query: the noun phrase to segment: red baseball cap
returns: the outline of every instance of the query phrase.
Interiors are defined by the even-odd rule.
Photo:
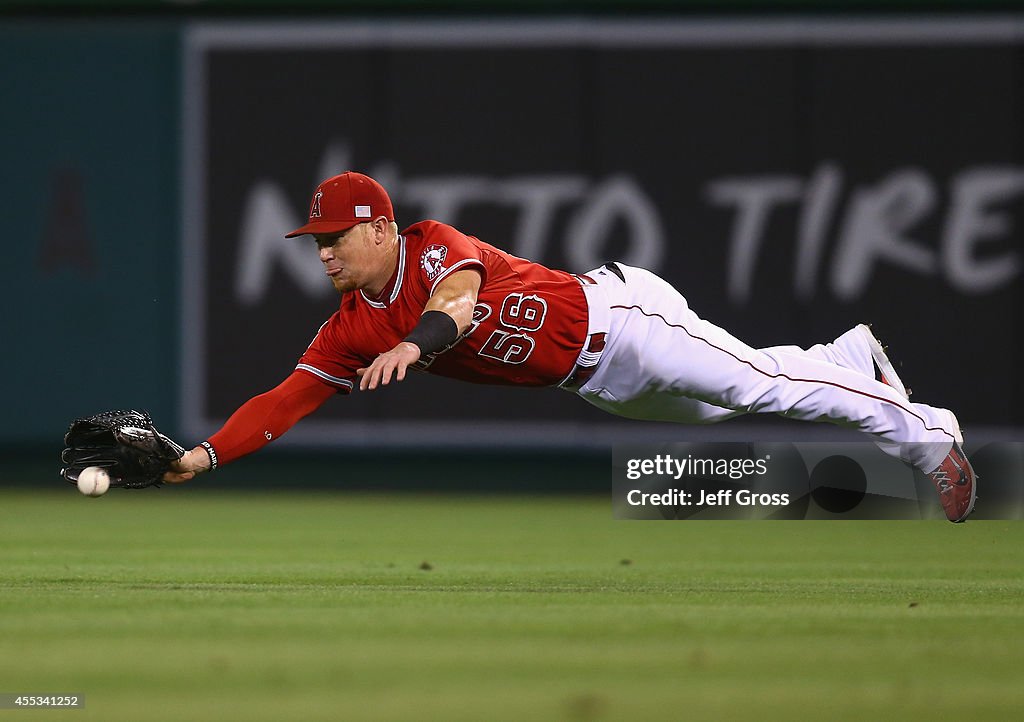
[[[394,220],[392,203],[385,189],[372,178],[361,173],[349,171],[323,181],[313,195],[309,212],[309,222],[284,236],[288,238],[306,234],[339,233],[361,223],[371,221],[380,216],[385,216],[389,222]]]

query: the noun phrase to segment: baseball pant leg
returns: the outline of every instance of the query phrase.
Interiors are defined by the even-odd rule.
[[[749,413],[774,413],[793,419],[829,422],[863,431],[873,437],[886,452],[899,456],[928,472],[937,466],[946,455],[958,431],[951,411],[906,401],[897,391],[864,373],[824,360],[825,350],[799,353],[775,348],[756,350],[691,311],[686,301],[671,285],[646,270],[618,264],[625,276],[625,283],[612,276],[600,277],[610,310],[608,340],[594,376],[578,391],[586,400],[612,413],[633,418],[691,423],[695,415],[706,420],[716,418],[709,406],[729,410],[720,418]]]
[[[824,344],[818,344],[806,349],[794,345],[776,346],[759,350],[765,353],[789,355],[817,360],[849,369],[868,377],[874,378],[874,366],[870,350],[860,334],[854,329],[850,329],[832,342]],[[686,397],[678,397],[674,403],[675,407],[676,419],[682,423],[699,424],[709,424],[721,422],[744,414],[745,412],[713,405],[699,400]]]

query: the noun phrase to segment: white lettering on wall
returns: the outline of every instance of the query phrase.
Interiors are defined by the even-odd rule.
[[[942,184],[920,168],[895,169],[877,181],[851,187],[842,208],[844,175],[838,164],[824,163],[806,180],[793,175],[725,177],[712,180],[706,185],[706,196],[711,204],[733,212],[725,279],[730,300],[739,305],[749,302],[760,259],[765,252],[794,252],[793,276],[779,281],[791,283],[795,296],[806,301],[816,294],[824,265],[829,263],[828,289],[834,297],[851,302],[864,296],[879,267],[895,268],[912,275],[943,279],[964,294],[988,294],[1008,284],[1021,273],[1020,251],[1013,248],[1014,228],[1006,206],[1024,194],[1024,169],[994,166],[971,167],[954,174],[948,183],[948,209],[939,202]],[[799,205],[795,240],[782,248],[768,248],[769,238],[777,239],[780,233],[772,223],[779,210]],[[938,217],[942,230],[938,238],[922,236],[921,225]],[[835,225],[832,259],[826,259],[830,226]]]
[[[665,255],[665,236],[658,210],[639,184],[630,175],[612,175],[595,182],[582,175],[522,175],[499,178],[471,175],[403,177],[395,163],[379,163],[367,171],[388,189],[395,204],[417,204],[420,209],[419,218],[432,219],[458,225],[460,213],[469,205],[486,204],[514,208],[517,218],[511,238],[497,242],[521,257],[541,260],[553,245],[561,245],[573,271],[584,272],[612,259],[605,253],[614,228],[619,230],[617,259],[657,271]],[[274,271],[281,272],[312,299],[334,294],[313,246],[302,239],[283,239],[284,234],[303,223],[303,213],[289,202],[284,187],[264,179],[250,188],[242,214],[235,288],[239,301],[248,305],[258,303],[267,295]],[[330,144],[319,166],[320,179],[349,169],[349,152],[345,143]],[[555,225],[559,212],[572,212],[565,236],[555,238]]]
[[[953,286],[966,293],[975,293],[1005,285],[1020,272],[1021,261],[1018,254],[1006,251],[982,259],[975,252],[982,243],[1010,236],[1013,231],[1009,216],[997,207],[1024,191],[1024,170],[1011,168],[986,167],[964,171],[955,178],[952,185],[951,204],[944,231],[942,261]]]
[[[1012,243],[1015,231],[1009,206],[1024,194],[1024,169],[1010,166],[972,166],[954,174],[945,184],[919,167],[894,169],[872,182],[852,184],[839,164],[825,161],[807,177],[791,174],[735,176],[712,179],[706,184],[704,197],[712,206],[731,212],[724,279],[729,299],[738,306],[750,302],[761,259],[770,253],[792,254],[792,276],[775,280],[791,286],[794,297],[807,301],[824,292],[848,302],[863,297],[879,269],[887,268],[918,276],[942,279],[963,294],[986,294],[1010,284],[1022,271],[1020,249]],[[477,203],[514,210],[511,238],[494,240],[517,255],[541,261],[556,246],[568,261],[569,271],[584,272],[614,258],[658,272],[663,264],[669,243],[658,208],[633,175],[616,174],[597,179],[573,174],[526,174],[499,178],[478,175],[404,176],[397,164],[385,161],[368,170],[390,190],[396,203],[419,205],[420,216],[458,225],[462,211]],[[333,295],[313,247],[303,239],[285,240],[282,235],[303,222],[304,215],[279,183],[262,179],[249,190],[242,213],[235,290],[240,302],[254,305],[267,295],[274,273],[281,273],[312,299]],[[328,145],[318,169],[322,178],[349,168],[350,153],[346,144]],[[693,235],[681,227],[675,255],[684,263],[687,252],[682,240]],[[935,238],[921,229],[931,220],[942,229]],[[568,217],[564,233],[556,235],[558,219]]]

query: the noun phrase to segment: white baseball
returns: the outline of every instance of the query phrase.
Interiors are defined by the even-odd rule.
[[[109,488],[110,480],[108,473],[102,468],[98,467],[87,467],[80,474],[77,481],[77,487],[82,494],[92,497],[99,497],[106,493]]]

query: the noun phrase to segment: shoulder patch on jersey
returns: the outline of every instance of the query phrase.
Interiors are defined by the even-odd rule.
[[[444,263],[447,253],[447,247],[439,244],[431,244],[423,250],[420,261],[420,265],[426,275],[428,280],[432,281],[446,270]]]

